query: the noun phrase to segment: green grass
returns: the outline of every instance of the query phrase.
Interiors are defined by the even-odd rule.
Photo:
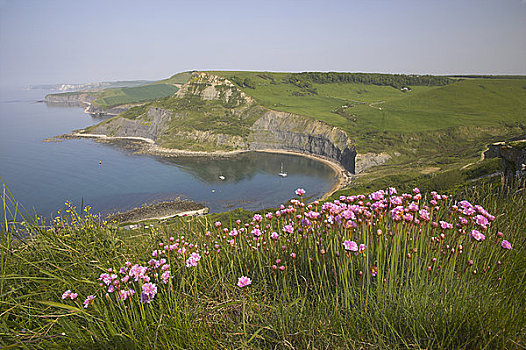
[[[394,140],[402,150],[406,147],[402,139],[405,134],[411,137],[425,137],[427,132],[448,130],[457,127],[499,129],[502,136],[509,136],[510,129],[518,125],[524,133],[526,126],[526,79],[465,79],[443,86],[412,86],[410,92],[403,92],[390,86],[383,86],[359,84],[312,84],[318,94],[311,94],[292,84],[283,81],[290,73],[228,72],[212,72],[229,78],[252,79],[255,88],[239,87],[245,92],[254,98],[265,107],[308,116],[341,128],[357,141],[358,152],[389,150],[391,145],[382,144],[383,137]],[[333,113],[337,108],[345,105],[352,106],[346,109],[348,116]],[[272,76],[274,80],[261,78]],[[516,136],[518,131],[512,131]]]
[[[0,346],[39,349],[58,348],[102,349],[111,348],[179,349],[184,348],[214,349],[221,348],[319,348],[358,349],[455,348],[470,349],[493,348],[520,348],[525,346],[526,264],[524,249],[526,226],[526,195],[524,191],[492,184],[459,193],[432,211],[433,220],[455,222],[448,212],[450,206],[462,198],[480,204],[497,218],[485,232],[486,240],[478,243],[454,230],[433,230],[430,224],[413,225],[393,222],[388,215],[373,215],[369,225],[365,221],[353,230],[336,224],[326,227],[321,219],[307,235],[300,234],[296,214],[303,216],[308,210],[300,205],[293,206],[298,212],[262,220],[263,239],[255,242],[251,233],[240,233],[232,247],[227,241],[232,238],[215,227],[213,222],[220,218],[223,228],[243,227],[246,222],[253,229],[251,214],[241,210],[202,218],[181,218],[171,223],[155,224],[146,230],[126,231],[105,223],[85,211],[81,216],[70,206],[49,226],[37,223],[26,225],[29,235],[18,236],[11,226],[2,225],[0,299]],[[167,257],[174,278],[164,285],[153,273],[149,273],[159,292],[150,304],[141,304],[137,294],[124,302],[99,286],[98,276],[111,268],[116,272],[127,261],[145,266],[160,243],[175,244],[169,237],[198,245],[201,257],[196,267],[185,267],[188,254],[183,257],[174,250]],[[342,244],[345,239],[365,244],[364,256],[345,252]],[[80,293],[77,300],[62,300],[61,295],[67,289]],[[240,276],[249,276],[253,282],[249,287],[239,288],[236,284]],[[87,310],[80,304],[90,293],[97,297]],[[294,234],[285,234],[282,228],[291,222],[296,222]],[[502,238],[512,242],[513,250],[506,251],[500,247]],[[273,230],[281,235],[276,242],[268,237]],[[284,272],[273,270],[272,264],[285,267]],[[196,248],[178,241],[192,253]],[[427,194],[420,206],[429,205]],[[373,277],[370,272],[375,267],[378,275]],[[498,231],[505,233],[503,238],[497,236]],[[257,249],[256,242],[266,244]],[[476,227],[470,223],[466,231]]]
[[[185,84],[190,78],[192,74],[192,72],[182,72],[174,75],[169,78],[159,81],[156,83],[173,84]]]
[[[101,92],[97,93],[97,98],[92,103],[95,105],[106,109],[120,105],[132,103],[137,103],[154,100],[168,96],[170,96],[177,92],[178,88],[169,84],[154,84],[150,85],[145,85],[136,87],[124,88],[106,89]]]

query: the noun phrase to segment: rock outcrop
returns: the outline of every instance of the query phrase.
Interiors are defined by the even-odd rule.
[[[236,87],[233,83],[226,79],[215,75],[211,75],[203,72],[195,72],[187,83],[182,86],[176,93],[175,96],[182,98],[190,96],[195,96],[200,98],[205,101],[218,100],[232,107],[237,107],[243,104],[253,104],[255,101],[250,97]]]
[[[509,184],[513,184],[517,183],[521,186],[524,186],[526,182],[526,138],[525,140],[521,140],[509,142],[501,142],[492,144],[488,146],[488,150],[484,152],[484,158],[493,158],[497,157],[501,158],[504,176]]]
[[[93,134],[102,134],[114,137],[141,137],[150,139],[157,141],[159,138],[167,129],[172,116],[172,112],[157,108],[150,107],[147,112],[146,117],[140,121],[121,117],[112,119],[101,123],[90,129],[89,132]]]
[[[300,152],[310,154],[317,155],[337,161],[347,170],[353,174],[355,171],[355,161],[356,153],[354,145],[345,132],[338,128],[329,126],[328,124],[305,117],[289,113],[270,110],[257,120],[251,128],[252,132],[248,138],[248,147],[253,150],[270,149],[280,149]]]
[[[44,102],[48,104],[62,105],[74,107],[88,107],[95,98],[87,93],[64,93],[60,94],[50,94],[45,96]]]
[[[60,94],[50,94],[45,96],[44,103],[51,105],[56,105],[72,107],[81,107],[85,108],[85,112],[93,116],[101,117],[102,116],[116,116],[125,111],[139,104],[127,104],[105,109],[101,107],[97,106],[92,103],[97,97],[89,93],[62,93]]]

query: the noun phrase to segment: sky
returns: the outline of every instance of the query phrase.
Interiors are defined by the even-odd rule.
[[[526,0],[329,0],[321,1],[278,0],[251,1],[221,0],[166,1],[102,0],[83,1],[61,0],[0,0],[0,85],[7,86],[52,83],[75,83],[138,79],[155,80],[168,77],[178,72],[192,70],[313,71],[373,72],[430,74],[526,74]]]

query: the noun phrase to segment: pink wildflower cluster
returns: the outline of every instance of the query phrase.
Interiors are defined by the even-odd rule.
[[[476,265],[463,251],[475,249],[493,242],[493,246],[501,246],[500,255],[513,248],[511,243],[503,239],[504,233],[493,234],[492,225],[495,218],[482,207],[465,201],[451,205],[451,199],[435,192],[423,195],[417,187],[410,193],[399,194],[393,187],[366,195],[342,196],[336,200],[321,204],[317,201],[309,204],[303,202],[305,192],[302,188],[295,191],[301,200],[294,199],[287,205],[281,205],[278,210],[254,215],[245,223],[238,219],[231,228],[218,221],[212,224],[215,228],[198,237],[200,244],[186,242],[184,235],[177,238],[171,237],[167,243],[160,243],[151,253],[152,258],[145,264],[127,262],[117,270],[109,269],[98,277],[102,292],[123,302],[135,296],[146,304],[152,303],[158,294],[172,279],[172,264],[178,273],[184,269],[190,273],[199,273],[202,269],[192,269],[212,256],[231,261],[233,254],[241,251],[252,256],[260,253],[258,260],[277,278],[285,275],[289,265],[296,270],[300,265],[324,263],[329,259],[340,261],[353,258],[353,266],[360,270],[358,276],[368,275],[384,279],[383,263],[375,260],[379,244],[389,247],[395,241],[404,240],[401,256],[408,261],[414,262],[420,260],[420,249],[429,249],[434,259],[425,265],[429,272],[437,273],[445,263],[458,257],[463,259],[462,267]],[[249,277],[243,276],[238,279],[237,286],[243,288],[253,283]],[[62,296],[64,300],[77,298],[76,294],[68,290]],[[86,308],[93,302],[95,297],[91,294],[84,303]],[[415,245],[416,238],[425,240],[424,244]]]

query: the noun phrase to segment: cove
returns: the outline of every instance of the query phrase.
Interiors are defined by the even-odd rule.
[[[98,143],[91,139],[65,140],[61,142],[42,142],[46,139],[94,124],[102,120],[84,113],[82,108],[49,106],[39,102],[50,90],[2,90],[0,101],[0,175],[18,201],[30,212],[41,216],[52,217],[67,199],[78,207],[83,203],[104,214],[126,210],[148,203],[180,197],[202,203],[213,212],[227,211],[239,207],[254,210],[278,206],[294,196],[294,190],[299,187],[304,188],[311,199],[319,198],[329,191],[337,180],[334,171],[326,164],[310,158],[292,155],[248,152],[224,158],[192,157],[169,158],[151,155],[135,154],[133,145],[128,142]],[[282,164],[288,174],[286,178],[278,176]]]

